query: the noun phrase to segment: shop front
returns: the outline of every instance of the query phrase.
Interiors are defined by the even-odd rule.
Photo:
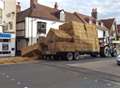
[[[10,33],[0,33],[0,57],[9,56],[15,56],[15,42],[12,42],[13,39],[15,39],[15,35]]]

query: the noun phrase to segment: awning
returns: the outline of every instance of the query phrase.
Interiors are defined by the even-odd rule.
[[[11,39],[11,34],[9,33],[0,33],[0,39]]]

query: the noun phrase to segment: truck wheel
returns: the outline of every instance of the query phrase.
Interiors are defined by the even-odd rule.
[[[73,53],[68,53],[67,52],[66,57],[68,61],[72,61],[74,56],[73,57]]]
[[[110,56],[109,47],[106,46],[106,47],[101,48],[100,55],[102,57],[109,57]]]
[[[74,58],[75,60],[79,60],[80,59],[80,55],[79,52],[75,52],[74,54]]]

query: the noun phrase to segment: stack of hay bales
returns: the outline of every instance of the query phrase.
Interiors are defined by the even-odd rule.
[[[70,48],[69,44],[70,46],[71,44],[70,43],[72,39],[72,38],[69,34],[62,30],[59,30],[51,28],[45,40],[43,41],[46,41],[47,47],[49,52],[50,51],[52,53],[59,51],[62,51],[60,52],[64,51],[68,51]],[[75,49],[75,48],[76,47],[72,48]]]
[[[95,51],[93,52],[98,51],[99,51],[99,43],[97,34],[96,27],[95,25],[87,24],[80,23],[76,22],[68,22],[70,23],[66,23],[60,26],[59,29],[64,31],[70,35],[71,35],[74,41],[75,47],[76,45],[76,50],[79,51],[90,51],[88,52]]]
[[[90,51],[95,51],[93,52],[98,51],[99,51],[99,45],[98,34],[96,28],[96,26],[94,25],[88,24],[84,25],[86,26],[88,39],[88,43],[92,45],[89,47]]]

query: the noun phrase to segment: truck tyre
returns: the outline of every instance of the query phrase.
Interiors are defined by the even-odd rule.
[[[110,47],[106,46],[102,48],[101,47],[100,56],[103,57],[109,57],[110,55],[109,48]]]
[[[80,60],[80,56],[79,52],[75,52],[74,55],[74,59],[76,60]]]
[[[74,57],[73,54],[74,53],[68,53],[67,52],[66,57],[68,61],[72,61]]]

